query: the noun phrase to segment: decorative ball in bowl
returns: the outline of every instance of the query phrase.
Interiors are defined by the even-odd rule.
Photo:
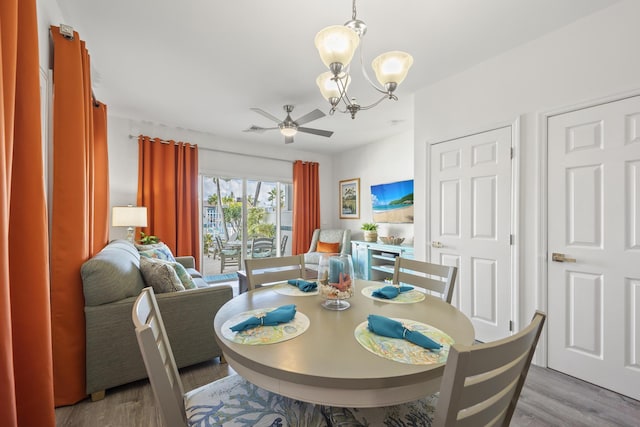
[[[393,245],[400,245],[405,239],[406,238],[391,236],[384,237],[380,236],[379,238],[383,243]]]

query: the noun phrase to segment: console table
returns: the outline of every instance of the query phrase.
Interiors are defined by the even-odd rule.
[[[382,281],[393,276],[395,259],[398,255],[409,259],[414,257],[414,250],[412,246],[406,245],[390,245],[372,242],[358,241],[352,241],[352,255],[356,276],[360,279],[375,281]]]

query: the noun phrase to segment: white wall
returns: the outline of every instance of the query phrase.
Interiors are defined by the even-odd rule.
[[[486,129],[493,125],[511,122],[517,117],[521,116],[521,183],[520,228],[515,239],[521,243],[520,262],[520,325],[530,321],[534,308],[540,306],[538,299],[539,285],[545,278],[540,277],[538,269],[543,256],[539,249],[539,170],[541,138],[539,134],[539,115],[550,110],[640,89],[640,57],[639,53],[640,27],[637,23],[640,12],[640,1],[626,0],[536,40],[419,91],[415,98],[415,188],[416,196],[415,213],[417,220],[415,226],[415,249],[417,258],[426,258],[427,254],[429,208],[424,198],[428,187],[428,144]]]
[[[214,135],[169,127],[148,122],[144,122],[108,115],[108,141],[111,206],[118,205],[136,204],[138,172],[138,152],[137,135],[143,134],[151,137],[197,144],[202,148],[199,152],[199,169],[201,173],[212,175],[242,178],[257,178],[279,180],[292,183],[293,160],[315,161],[320,164],[321,227],[333,227],[336,216],[331,208],[331,202],[333,198],[332,182],[333,168],[330,156],[295,150],[277,150],[272,146],[268,146],[220,139]],[[110,228],[110,239],[126,237],[126,230],[118,228]],[[271,160],[253,156],[261,156],[285,160]],[[225,153],[206,150],[208,148],[229,152]],[[129,138],[131,134],[137,138]]]
[[[373,222],[370,186],[375,185],[412,179],[414,175],[413,146],[413,131],[409,131],[402,134],[334,155],[334,167],[335,173],[331,182],[333,213],[337,222],[336,227],[352,229],[352,240],[363,240],[363,234],[360,228],[363,222]],[[360,207],[361,213],[359,219],[339,219],[339,181],[354,178],[360,178]],[[413,224],[379,224],[378,236],[386,236],[393,235],[406,238],[404,243],[411,244],[413,240],[414,228]]]

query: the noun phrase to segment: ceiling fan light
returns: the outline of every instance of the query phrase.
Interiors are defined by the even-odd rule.
[[[351,29],[341,25],[333,25],[325,28],[318,32],[315,38],[315,45],[324,64],[330,69],[332,64],[337,63],[342,64],[343,69],[349,64],[359,44],[359,36]]]
[[[413,57],[408,53],[400,51],[392,51],[381,54],[372,61],[372,65],[378,81],[381,85],[385,86],[389,83],[395,83],[396,86],[400,84],[406,77],[409,69],[413,63]]]
[[[287,137],[291,137],[297,134],[297,129],[296,127],[283,125],[283,126],[280,127],[280,131],[283,136]]]

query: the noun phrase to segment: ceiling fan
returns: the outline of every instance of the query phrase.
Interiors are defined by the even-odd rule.
[[[265,128],[254,125],[243,131],[262,133],[267,130],[272,130],[279,129],[281,133],[285,136],[285,144],[294,142],[294,135],[298,132],[302,132],[327,137],[332,136],[333,132],[324,130],[299,126],[307,123],[325,116],[325,113],[318,109],[312,111],[295,120],[291,118],[290,113],[294,110],[294,105],[284,105],[283,108],[287,114],[285,119],[281,120],[273,115],[259,108],[249,108],[253,111],[277,123],[276,127]]]

